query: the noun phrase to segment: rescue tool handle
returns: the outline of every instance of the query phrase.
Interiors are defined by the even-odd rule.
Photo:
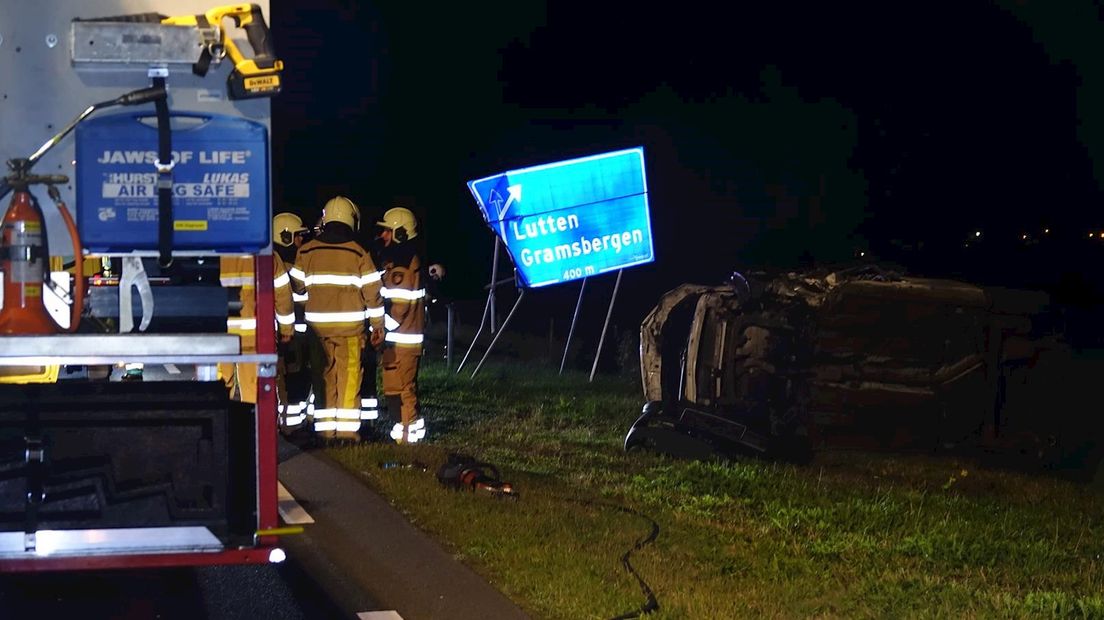
[[[119,97],[112,102],[113,104],[129,106],[158,101],[167,97],[167,90],[164,85],[159,85],[133,91],[125,94]]]
[[[233,16],[236,26],[244,28],[249,42],[254,52],[254,62],[260,68],[271,68],[275,61],[275,54],[269,42],[269,29],[265,20],[260,6],[256,4],[251,4],[248,18],[238,15]]]

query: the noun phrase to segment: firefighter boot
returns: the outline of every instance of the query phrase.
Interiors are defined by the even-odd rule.
[[[400,422],[394,424],[391,430],[390,437],[399,444],[412,444],[417,443],[425,438],[426,434],[426,428],[424,419],[420,417],[416,417],[409,425],[405,425]]]
[[[390,431],[390,438],[399,444],[405,443],[403,435],[403,427],[401,419],[401,409],[402,401],[400,395],[387,395],[386,397],[388,418],[391,420],[392,424]]]

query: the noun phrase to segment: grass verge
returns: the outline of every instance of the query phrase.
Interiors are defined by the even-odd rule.
[[[518,365],[485,367],[474,382],[431,363],[423,366],[419,385],[432,443],[413,446],[373,444],[331,450],[332,455],[536,618],[607,618],[638,609],[646,601],[637,583],[621,566],[620,557],[651,529],[646,520],[600,503],[614,503],[650,516],[662,528],[656,541],[633,554],[632,563],[657,595],[660,607],[650,618],[830,617],[899,617],[1104,618],[1104,498],[1084,486],[1049,478],[981,468],[973,461],[961,458],[829,452],[819,454],[811,465],[797,466],[759,462],[691,462],[622,452],[622,438],[643,405],[637,380],[599,379],[592,383],[578,373],[563,376]],[[442,489],[432,474],[452,450],[494,463],[522,495],[517,503]],[[417,460],[429,464],[430,472],[379,469],[378,462]]]

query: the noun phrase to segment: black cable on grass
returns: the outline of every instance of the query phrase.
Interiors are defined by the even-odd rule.
[[[658,523],[649,516],[622,505],[596,500],[579,499],[554,496],[548,496],[556,500],[590,506],[599,506],[616,510],[642,518],[651,524],[651,531],[645,536],[637,539],[633,546],[620,557],[623,568],[636,579],[646,599],[645,604],[635,610],[615,616],[609,620],[627,620],[649,614],[659,609],[659,605],[654,593],[650,587],[634,568],[629,559],[633,552],[640,550],[646,545],[655,541],[660,531]],[[415,468],[425,472],[428,468],[417,460],[412,463],[391,462],[378,464],[382,469],[407,468]]]
[[[600,506],[613,509],[642,518],[651,524],[651,529],[648,535],[637,539],[633,546],[621,556],[621,562],[624,568],[637,580],[643,593],[647,599],[644,605],[636,610],[615,616],[610,620],[627,620],[649,614],[660,608],[654,593],[632,565],[629,559],[632,553],[655,541],[658,536],[660,529],[658,523],[650,517],[628,507],[608,502],[557,497],[556,499],[586,505]]]
[[[648,614],[659,608],[658,602],[652,590],[630,563],[629,558],[633,552],[642,549],[645,545],[654,541],[658,536],[660,528],[655,520],[641,513],[626,507],[612,504],[604,504],[611,507],[642,518],[650,522],[652,527],[648,536],[640,538],[634,543],[633,547],[624,553],[621,557],[622,564],[625,568],[638,582],[647,602],[637,610],[616,616],[611,620],[626,620]]]

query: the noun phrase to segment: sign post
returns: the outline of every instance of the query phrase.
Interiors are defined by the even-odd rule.
[[[575,329],[587,280],[584,278],[581,284],[579,294],[576,305],[571,324],[565,344],[564,351],[560,367],[559,374],[562,375],[566,361],[570,345]]]
[[[462,370],[482,332],[486,325],[489,311],[492,317],[492,325],[491,332],[494,333],[494,329],[493,325],[494,301],[497,285],[496,281],[499,255],[500,240],[496,237],[492,265],[492,273],[488,296],[484,309],[480,325],[468,349],[456,370],[457,374]]]
[[[607,331],[608,326],[621,281],[623,271],[619,269],[614,289],[607,312],[601,335],[589,378],[589,381],[592,382],[595,374]]]

